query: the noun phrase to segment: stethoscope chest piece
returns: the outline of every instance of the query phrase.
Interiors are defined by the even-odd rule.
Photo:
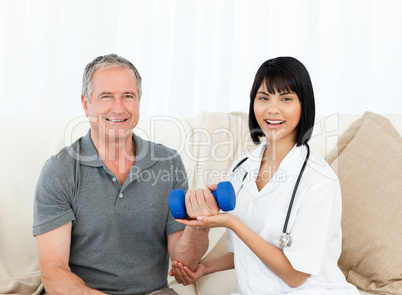
[[[279,246],[282,248],[283,248],[288,245],[288,244],[290,240],[290,235],[287,233],[282,233],[280,240]]]

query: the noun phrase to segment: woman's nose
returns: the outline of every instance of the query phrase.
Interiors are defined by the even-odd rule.
[[[280,112],[280,108],[279,107],[278,102],[274,101],[271,101],[268,105],[267,112],[269,113],[273,113],[275,114]]]

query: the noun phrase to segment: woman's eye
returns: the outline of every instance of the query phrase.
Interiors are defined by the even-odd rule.
[[[268,100],[268,98],[264,96],[263,97],[259,97],[259,100]]]
[[[290,101],[293,100],[289,97],[284,97],[283,100],[286,101]]]

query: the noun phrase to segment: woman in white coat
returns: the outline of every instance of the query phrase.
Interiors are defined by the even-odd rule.
[[[297,59],[290,57],[280,57],[264,62],[257,72],[250,94],[249,125],[253,142],[259,145],[256,150],[237,161],[232,168],[232,175],[230,179],[237,193],[236,207],[231,213],[221,213],[211,216],[198,216],[193,220],[177,220],[184,224],[201,228],[227,227],[227,242],[229,253],[217,259],[199,265],[195,272],[190,271],[187,267],[176,261],[172,263],[177,281],[185,285],[193,283],[202,276],[218,271],[235,268],[237,280],[236,294],[248,295],[253,294],[332,294],[353,295],[358,294],[357,289],[346,281],[337,264],[341,251],[341,193],[338,178],[321,156],[310,150],[307,143],[311,136],[315,115],[315,106],[313,89],[307,69]],[[200,192],[189,192],[188,199],[200,203]],[[201,192],[205,199],[211,199],[210,192],[207,188]],[[209,190],[214,190],[217,186],[209,186]]]

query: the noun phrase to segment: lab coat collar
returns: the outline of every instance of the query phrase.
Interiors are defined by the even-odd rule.
[[[300,170],[305,160],[307,153],[307,148],[305,145],[299,146],[295,145],[289,152],[282,161],[279,166],[278,171],[283,171],[283,174],[287,176],[295,176],[299,175]],[[257,172],[261,164],[262,157],[267,146],[267,142],[262,142],[255,150],[249,153],[248,160],[245,164],[244,170],[248,173],[254,173],[257,168]],[[275,177],[273,177],[272,181],[275,181]]]

